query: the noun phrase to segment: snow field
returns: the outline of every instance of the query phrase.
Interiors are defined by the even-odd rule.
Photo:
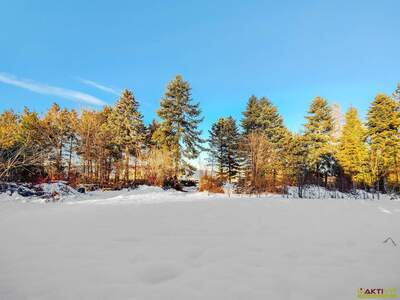
[[[400,245],[400,201],[379,200],[381,201],[341,199],[285,199],[279,196],[256,198],[228,198],[222,194],[209,196],[205,193],[183,193],[146,187],[134,191],[96,192],[86,195],[79,201],[74,198],[60,203],[24,203],[20,201],[0,199],[0,299],[308,299],[356,299],[357,288],[397,288],[400,292],[400,247],[382,241],[390,236]]]

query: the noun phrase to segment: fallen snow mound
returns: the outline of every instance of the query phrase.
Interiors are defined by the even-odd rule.
[[[35,185],[23,183],[14,183],[0,182],[0,199],[13,200],[34,201],[44,202],[47,201],[54,201],[62,199],[71,196],[76,197],[79,193],[75,189],[70,186],[65,183],[67,182],[57,181],[59,182],[47,183]]]
[[[76,195],[78,194],[77,190],[68,185],[64,182],[61,181],[50,183],[45,183],[37,185],[35,186],[40,188],[47,194],[52,195],[56,194],[61,196],[65,196]]]
[[[317,199],[365,199],[363,200],[372,199],[378,199],[378,195],[379,194],[374,193],[370,193],[359,189],[346,193],[334,190],[330,190],[326,188],[314,185],[308,185],[300,188],[292,186],[288,187],[285,194],[288,198],[294,198]],[[395,199],[395,195],[387,194],[381,194],[379,197],[382,198],[382,197],[386,198]]]
[[[192,201],[198,197],[188,197],[188,195],[194,196],[203,193],[187,192],[183,192],[172,189],[165,190],[160,187],[141,185],[134,189],[127,189],[112,191],[102,191],[100,190],[88,193],[78,198],[72,198],[64,199],[71,203],[94,204],[147,204],[171,202],[179,202]]]

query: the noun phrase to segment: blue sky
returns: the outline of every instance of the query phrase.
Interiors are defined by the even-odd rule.
[[[147,123],[153,118],[167,83],[178,73],[191,83],[194,100],[200,102],[205,118],[202,127],[205,132],[218,117],[232,115],[239,120],[250,95],[266,96],[277,106],[288,127],[295,131],[300,130],[310,101],[318,95],[338,104],[345,110],[351,105],[356,106],[363,116],[377,91],[391,93],[400,79],[400,17],[400,1],[357,1],[207,1],[161,1],[56,1],[52,0],[30,1],[10,0],[0,2],[0,110],[11,108],[19,112],[25,105],[42,113],[55,101],[67,108],[99,108],[101,103],[113,104],[119,96],[115,95],[123,88],[133,89]]]

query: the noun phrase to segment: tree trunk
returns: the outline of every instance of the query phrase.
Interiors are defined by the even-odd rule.
[[[135,156],[134,169],[134,180],[136,183],[137,175],[137,160]]]
[[[127,183],[129,180],[129,148],[126,144],[125,149],[125,182]]]
[[[93,178],[93,162],[91,158],[90,163],[90,173],[89,176],[91,182]]]
[[[71,179],[70,178],[71,167],[72,161],[72,153],[73,141],[73,137],[70,137],[69,154],[68,169],[67,180]]]
[[[62,172],[62,154],[63,142],[61,139],[59,147],[59,153],[57,171],[59,174],[56,175],[60,176]]]
[[[276,190],[276,172],[277,174],[276,169],[273,169],[273,184],[272,182],[273,186],[272,188],[274,193]]]
[[[397,156],[397,152],[395,152],[394,156],[395,166],[396,182],[396,186],[395,191],[397,192],[399,189],[399,180],[398,165]]]
[[[175,177],[178,178],[179,178],[179,157],[180,156],[176,155],[175,160]]]
[[[120,176],[120,161],[119,161],[115,164],[116,172],[115,170],[114,184],[117,184],[119,182]]]
[[[231,177],[232,172],[232,168],[230,159],[229,157],[228,170],[228,181],[230,185],[231,183],[231,179],[232,175]]]

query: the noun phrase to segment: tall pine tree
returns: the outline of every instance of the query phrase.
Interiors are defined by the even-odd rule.
[[[280,147],[279,143],[280,144],[285,134],[286,129],[283,123],[283,119],[279,114],[276,107],[272,104],[270,100],[264,97],[259,100],[260,115],[259,118],[258,123],[262,131],[265,135],[268,140],[273,144]]]
[[[352,107],[346,112],[345,119],[345,123],[342,129],[337,153],[338,160],[345,174],[349,176],[354,183],[359,184],[364,184],[368,183],[368,150],[365,142],[366,136],[366,130],[363,125],[358,116],[358,111]]]
[[[257,98],[253,94],[249,99],[247,104],[246,109],[243,113],[243,118],[241,121],[241,125],[244,130],[244,133],[247,134],[253,131],[255,131],[260,129],[259,118],[260,120],[260,106]]]
[[[9,111],[4,111],[0,116],[0,149],[4,151],[7,149],[12,148],[16,144],[18,140],[18,135],[15,133],[18,133],[18,115],[17,115],[12,111],[7,110]]]
[[[265,166],[265,170],[269,170],[271,176],[266,176],[267,180],[271,180],[270,190],[275,190],[275,186],[277,185],[277,180],[283,173],[282,168],[284,164],[283,158],[283,154],[285,143],[285,138],[288,132],[288,131],[284,125],[282,117],[279,114],[276,107],[272,104],[270,100],[265,97],[258,99],[254,96],[251,96],[248,102],[245,113],[243,112],[242,126],[244,130],[244,134],[255,133],[263,135],[269,143],[269,151],[274,154],[270,159],[265,161],[269,166]],[[249,169],[251,164],[248,160],[246,164]],[[245,149],[250,149],[249,147],[245,147]]]
[[[48,167],[50,172],[50,176],[59,178],[64,176],[64,171],[65,167],[64,160],[64,156],[67,143],[69,139],[73,134],[74,130],[73,119],[71,118],[71,114],[75,114],[75,112],[71,112],[66,109],[61,109],[58,104],[54,103],[47,112],[43,119],[43,124],[44,132],[48,145],[52,149],[49,153],[48,161],[50,163]]]
[[[400,115],[399,102],[384,94],[378,94],[370,107],[368,114],[367,124],[370,150],[371,174],[378,190],[385,191],[387,181],[390,171],[394,171],[395,183],[398,187],[399,183],[398,167],[400,140],[399,141],[400,119]]]
[[[109,126],[114,138],[113,139],[114,143],[120,146],[124,153],[125,165],[125,170],[124,177],[125,181],[129,181],[129,158],[132,151],[136,158],[140,147],[144,140],[145,136],[143,118],[139,110],[139,103],[136,101],[132,92],[128,90],[124,90],[120,98],[114,107],[108,120]]]
[[[321,174],[325,176],[325,186],[327,183],[327,177],[333,173],[335,169],[335,162],[333,156],[334,152],[333,137],[334,121],[331,113],[331,109],[326,100],[320,97],[316,97],[311,104],[306,118],[308,122],[305,125],[304,141],[307,149],[307,160],[309,168],[316,173],[317,179],[317,184],[320,184],[320,176]]]
[[[198,157],[202,148],[201,144],[203,141],[200,136],[202,131],[197,128],[204,118],[200,117],[201,111],[198,103],[193,103],[191,96],[191,88],[188,82],[183,80],[181,76],[177,75],[167,86],[165,94],[160,103],[160,109],[156,112],[161,119],[159,127],[154,134],[155,139],[158,145],[167,146],[172,153],[174,160],[175,176],[178,177],[183,172],[192,172],[194,169],[187,160],[194,159]]]
[[[210,137],[209,142],[209,154],[211,162],[216,163],[218,177],[223,179],[227,178],[229,182],[235,177],[238,172],[239,166],[239,141],[240,137],[236,123],[236,121],[231,117],[226,118],[221,118],[213,124],[211,129],[209,132]]]
[[[283,119],[279,114],[276,107],[272,104],[270,100],[265,97],[258,99],[253,95],[249,99],[246,109],[243,113],[244,117],[241,122],[245,134],[256,131],[264,135],[272,144],[277,144],[281,141],[285,134],[286,129],[283,123]]]

